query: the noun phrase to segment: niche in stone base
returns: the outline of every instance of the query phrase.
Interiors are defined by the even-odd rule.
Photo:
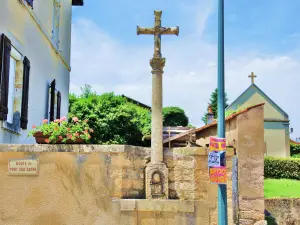
[[[155,164],[151,164],[146,167],[146,194],[146,198],[149,199],[168,199],[168,170],[165,164],[161,163],[157,163]]]

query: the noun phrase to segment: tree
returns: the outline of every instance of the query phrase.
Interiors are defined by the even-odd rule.
[[[92,91],[92,87],[89,85],[85,84],[84,86],[80,88],[82,93],[81,96],[83,98],[87,98],[92,95],[96,95],[96,92]]]
[[[101,95],[97,95],[90,90],[92,89],[86,89],[82,88],[83,92],[79,97],[73,94],[70,95],[70,117],[75,116],[81,119],[88,119],[90,127],[94,130],[92,137],[91,142],[97,144],[118,144],[141,145],[145,145],[142,139],[144,135],[150,134],[151,121],[150,112],[149,110],[143,108],[128,102],[126,99],[121,96],[117,96],[112,93],[106,93]],[[88,92],[84,92],[84,91],[88,90]]]
[[[185,111],[182,109],[178,107],[166,107],[164,108],[163,109],[163,125],[166,126],[187,126],[189,121],[187,116],[185,115]]]
[[[128,101],[127,99],[121,96],[118,96],[113,93],[105,93],[101,95],[96,94],[89,85],[86,85],[81,88],[82,92],[79,96],[72,94],[69,95],[69,107],[70,117],[77,116],[80,120],[89,119],[88,125],[94,130],[91,140],[92,143],[97,144],[122,144],[146,146],[150,143],[142,138],[151,134],[151,111]],[[164,126],[188,126],[188,119],[184,112],[185,111],[178,107],[167,107],[163,109]]]
[[[209,104],[211,105],[213,114],[214,114],[214,118],[217,119],[218,115],[218,89],[216,88],[212,93],[210,98],[210,102]],[[207,113],[208,115],[207,111],[202,118],[202,120],[206,125],[207,123]],[[225,94],[225,108],[229,107],[228,106],[228,100],[226,92]]]

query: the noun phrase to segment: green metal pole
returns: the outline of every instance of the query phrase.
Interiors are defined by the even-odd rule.
[[[218,0],[218,137],[225,138],[225,106],[224,102],[225,98],[224,86],[224,0]],[[226,184],[218,184],[218,225],[228,225],[227,210],[227,189]]]

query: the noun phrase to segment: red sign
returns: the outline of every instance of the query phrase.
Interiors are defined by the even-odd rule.
[[[226,183],[227,181],[226,171],[226,167],[212,167],[210,168],[209,169],[210,177],[210,181],[214,183]]]
[[[226,184],[227,180],[226,173],[226,139],[224,138],[210,137],[209,147],[208,162],[209,170],[210,182],[217,183]]]
[[[226,149],[226,140],[227,139],[223,138],[210,137],[210,144],[209,142],[210,151],[225,151]]]

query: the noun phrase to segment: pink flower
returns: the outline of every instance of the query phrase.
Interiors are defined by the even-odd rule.
[[[64,121],[68,118],[65,117],[63,117],[59,119],[61,120],[59,121]]]
[[[93,133],[95,131],[92,129],[90,129],[90,132]]]
[[[72,119],[74,122],[78,122],[79,119],[77,117],[73,117]]]
[[[79,133],[77,131],[75,134],[76,137],[79,137]]]
[[[71,134],[67,136],[69,137],[67,138],[72,139],[72,135]]]
[[[61,120],[57,119],[53,121],[56,123],[61,122],[59,121]]]
[[[32,129],[35,129],[36,127],[36,125],[34,125],[33,124]]]
[[[64,138],[61,136],[59,136],[59,140],[62,140]]]
[[[92,138],[90,137],[92,136],[88,135],[88,139]]]
[[[67,128],[68,131],[70,131],[70,128]]]
[[[83,121],[86,123],[88,123],[89,120],[87,119]]]
[[[84,133],[87,134],[88,134],[88,130],[85,130]]]
[[[44,124],[48,123],[48,119],[45,119],[41,122]]]
[[[49,139],[45,139],[46,144],[47,143],[50,143],[50,140]]]

